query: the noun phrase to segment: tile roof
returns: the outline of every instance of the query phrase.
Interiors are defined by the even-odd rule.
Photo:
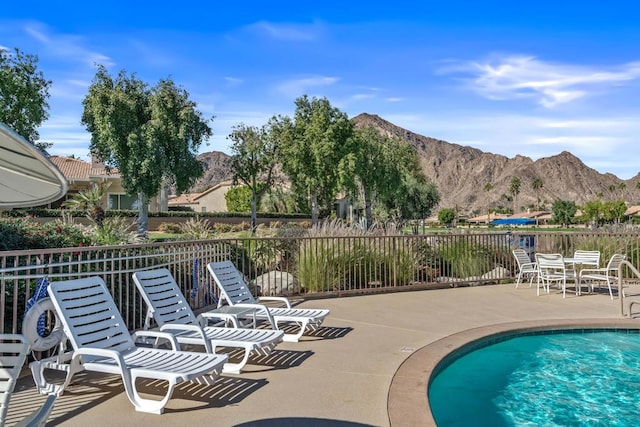
[[[168,205],[172,206],[175,205],[198,204],[197,199],[203,193],[184,193],[178,196],[171,196],[168,200]]]
[[[491,212],[493,213],[478,216],[471,218],[467,219],[467,222],[489,222],[495,219],[505,218],[509,216],[510,215],[497,213]]]
[[[118,170],[113,169],[108,172],[103,166],[94,167],[92,163],[70,157],[58,156],[50,156],[49,158],[58,168],[68,180],[79,179],[88,179],[92,176],[107,176],[118,177]]]

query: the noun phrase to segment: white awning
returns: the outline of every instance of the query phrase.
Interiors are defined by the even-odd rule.
[[[39,206],[58,200],[66,194],[68,187],[67,182],[62,174],[52,162],[42,152],[4,124],[0,123],[0,209]]]

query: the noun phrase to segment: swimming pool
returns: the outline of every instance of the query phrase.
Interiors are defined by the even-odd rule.
[[[476,342],[443,359],[431,380],[428,393],[430,408],[437,426],[521,426],[525,425],[538,426],[597,425],[635,426],[639,424],[638,403],[640,396],[640,336],[637,329],[567,329],[563,330],[523,332]]]
[[[532,320],[485,325],[447,335],[413,352],[403,362],[393,376],[388,394],[387,409],[391,427],[414,425],[424,427],[436,426],[431,410],[427,391],[430,384],[445,367],[458,357],[488,344],[504,341],[505,337],[552,331],[570,331],[616,330],[640,333],[640,321],[627,318],[585,318],[581,319],[560,319]],[[464,410],[465,402],[460,402],[460,409]]]

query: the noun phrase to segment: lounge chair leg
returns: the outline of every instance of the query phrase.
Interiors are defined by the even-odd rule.
[[[134,406],[136,411],[141,412],[157,414],[162,414],[166,405],[172,394],[176,385],[176,382],[172,380],[166,380],[168,384],[168,388],[167,392],[163,398],[158,400],[142,398],[137,390],[136,383],[138,376],[134,374],[128,375],[123,372],[122,377],[126,394],[130,401]]]
[[[289,334],[285,333],[283,337],[283,341],[288,342],[299,342],[300,337],[301,338],[305,331],[309,322],[307,318],[305,320],[297,322],[293,322],[298,324],[300,328],[297,334]],[[278,321],[279,320],[275,319],[277,325]]]
[[[223,365],[223,373],[240,374],[242,369],[247,363],[253,349],[249,347],[244,347],[243,357],[241,361],[237,363],[232,363],[228,362]],[[215,345],[214,348],[215,350]]]

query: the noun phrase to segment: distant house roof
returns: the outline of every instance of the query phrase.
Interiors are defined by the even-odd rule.
[[[496,219],[503,218],[507,217],[509,215],[505,214],[495,213],[492,213],[488,214],[482,215],[467,219],[467,222],[476,223],[488,223]]]
[[[69,182],[80,180],[88,180],[92,177],[109,177],[116,178],[120,176],[116,169],[107,170],[102,164],[93,164],[89,162],[74,158],[61,156],[50,156],[50,160],[55,164]]]
[[[530,212],[522,212],[515,214],[511,215],[511,218],[528,218],[533,219],[545,217],[551,214],[551,212],[549,211],[532,211]]]
[[[229,180],[230,181],[223,181],[216,184],[204,191],[199,193],[185,193],[179,196],[172,196],[168,201],[168,205],[173,206],[179,205],[198,204],[198,200],[214,191],[226,186],[228,187],[233,186],[233,182]]]
[[[184,193],[178,196],[170,196],[168,203],[169,206],[182,205],[195,204],[199,203],[195,200],[203,193]]]

